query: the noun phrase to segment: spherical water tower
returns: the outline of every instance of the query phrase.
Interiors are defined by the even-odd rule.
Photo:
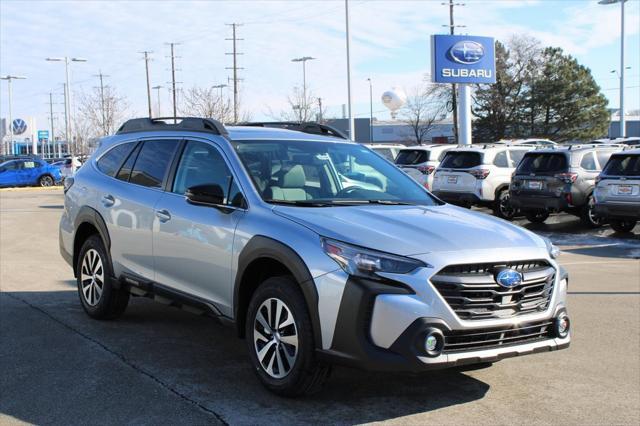
[[[397,115],[397,111],[405,104],[407,100],[407,96],[403,89],[398,87],[393,87],[392,89],[384,92],[381,98],[383,103],[390,111],[392,119],[395,119]]]

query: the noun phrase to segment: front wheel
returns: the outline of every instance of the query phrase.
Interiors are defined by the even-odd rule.
[[[253,367],[263,385],[275,393],[285,396],[294,396],[312,393],[320,389],[330,372],[330,368],[316,359],[312,326],[305,300],[298,286],[292,278],[284,276],[270,278],[260,285],[252,297],[248,309],[245,330],[245,336]]]
[[[631,231],[635,226],[638,220],[632,219],[610,219],[610,225],[613,230],[620,233],[626,233]]]
[[[496,199],[493,209],[494,215],[503,219],[512,220],[516,214],[517,210],[513,207],[510,201],[510,194],[508,189],[501,190]]]
[[[54,185],[54,181],[52,177],[48,175],[44,175],[39,178],[38,183],[41,187],[49,187]]]
[[[591,194],[582,210],[580,216],[582,223],[591,228],[598,228],[604,224],[604,219],[601,217],[596,215],[594,210],[595,206],[595,200]]]
[[[528,221],[532,223],[544,223],[547,219],[549,217],[549,213],[546,211],[539,210],[541,211],[530,211],[526,212],[525,216]]]

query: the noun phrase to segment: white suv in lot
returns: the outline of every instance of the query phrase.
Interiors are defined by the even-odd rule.
[[[513,172],[525,153],[533,149],[533,146],[517,145],[493,144],[489,145],[458,148],[448,151],[435,173],[432,189],[433,193],[445,201],[468,207],[472,205],[488,206],[492,208],[496,216],[506,219],[511,219],[517,212],[510,204],[509,186]]]
[[[434,172],[441,162],[447,152],[457,146],[453,144],[434,144],[430,145],[414,146],[401,149],[395,159],[395,164],[402,170],[423,186],[428,189],[432,188]]]
[[[393,162],[401,149],[406,146],[401,144],[385,143],[373,143],[371,144],[364,144],[369,148],[378,154],[382,156],[392,162]]]

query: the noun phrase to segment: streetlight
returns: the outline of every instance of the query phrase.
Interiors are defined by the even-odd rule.
[[[6,80],[8,84],[8,94],[9,116],[9,130],[10,138],[8,143],[5,147],[5,153],[9,154],[8,153],[10,147],[11,149],[11,153],[14,154],[13,137],[13,129],[12,106],[12,80],[21,79],[27,79],[23,76],[19,76],[8,75],[0,77],[1,80]]]
[[[212,88],[221,90],[220,91],[219,96],[220,100],[222,100],[222,94],[223,90],[221,89],[228,87],[228,85],[226,84],[220,84],[212,86]]]
[[[302,62],[303,68],[303,102],[306,109],[307,104],[306,91],[306,61],[312,60],[316,59],[316,58],[308,56],[303,56],[305,57],[295,58],[290,61],[295,62]]]
[[[151,88],[157,91],[157,102],[158,104],[157,117],[162,117],[161,112],[161,106],[160,93],[160,89],[164,88],[164,86],[158,85]]]
[[[624,138],[626,135],[624,102],[624,72],[625,68],[624,51],[624,38],[625,34],[624,27],[624,4],[627,0],[599,0],[598,3],[602,5],[607,5],[617,3],[621,3],[621,31],[620,54],[620,88],[619,92],[620,100],[619,114],[620,118],[620,137]]]
[[[372,83],[371,78],[367,78],[368,83],[369,81],[370,97],[370,143],[373,143],[373,108],[372,87]]]
[[[65,137],[69,148],[71,145],[70,137],[72,121],[71,100],[71,93],[69,81],[69,62],[87,62],[87,60],[83,58],[71,58],[66,56],[64,57],[50,57],[46,58],[46,61],[55,62],[65,62],[65,74],[66,78],[65,93],[65,110],[69,112],[65,116]]]

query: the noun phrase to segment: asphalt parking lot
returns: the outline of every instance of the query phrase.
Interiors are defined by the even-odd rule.
[[[573,322],[573,343],[567,350],[504,360],[490,368],[471,371],[444,371],[418,375],[375,374],[338,367],[322,393],[303,399],[282,399],[263,390],[250,369],[243,341],[236,339],[232,330],[215,322],[141,298],[133,299],[125,315],[117,321],[99,322],[86,317],[79,303],[72,271],[59,255],[57,227],[63,201],[61,189],[0,191],[0,425],[23,422],[41,424],[203,424],[207,423],[246,424],[358,423],[385,422],[400,424],[609,424],[639,424],[640,412],[640,225],[632,236],[613,235],[608,227],[592,232],[581,227],[576,217],[554,215],[546,225],[525,225],[549,237],[563,248],[561,262],[570,272],[569,307]]]

